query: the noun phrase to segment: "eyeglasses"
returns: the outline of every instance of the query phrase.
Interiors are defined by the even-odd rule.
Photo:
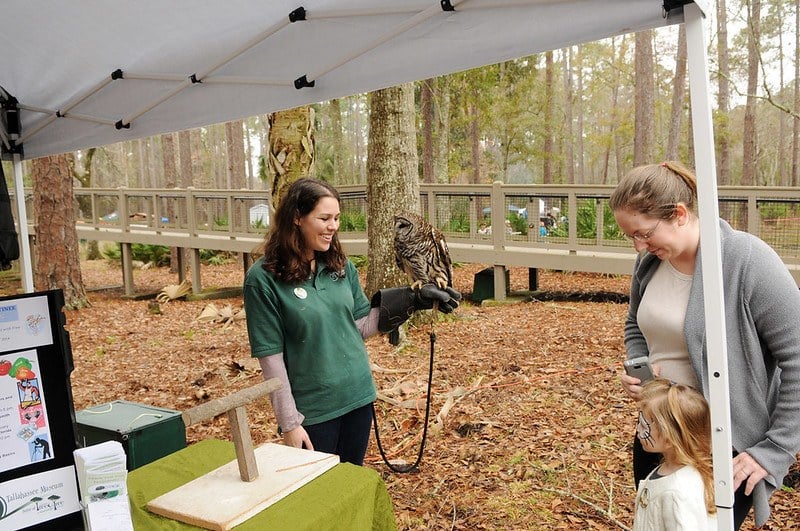
[[[653,235],[660,225],[661,219],[659,219],[654,227],[646,232],[642,234],[637,232],[630,236],[626,234],[625,238],[629,240],[635,240],[641,242],[649,242]]]

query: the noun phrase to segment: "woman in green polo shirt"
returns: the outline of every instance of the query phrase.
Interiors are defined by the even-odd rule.
[[[380,290],[370,302],[363,292],[355,267],[343,252],[338,237],[340,202],[338,191],[323,181],[305,178],[292,184],[278,207],[271,230],[266,237],[263,256],[247,272],[243,289],[251,354],[259,360],[265,379],[278,378],[284,386],[271,394],[271,401],[285,445],[338,454],[341,461],[362,464],[369,438],[373,402],[376,396],[364,339],[378,332],[388,332],[406,320],[415,310],[429,308],[438,300],[440,311],[449,312],[457,307],[460,294],[454,290],[443,291],[430,284],[415,292],[408,287]]]

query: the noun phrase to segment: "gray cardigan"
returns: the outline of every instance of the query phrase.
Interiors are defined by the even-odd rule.
[[[800,450],[800,290],[780,258],[765,242],[750,234],[732,229],[726,221],[720,220],[721,246],[733,445],[736,451],[749,453],[770,475],[756,486],[753,494],[756,525],[761,526],[769,519],[769,497],[781,483]],[[708,397],[708,379],[701,261],[698,254],[685,318],[684,332],[690,359],[704,395]],[[649,354],[646,342],[637,324],[636,316],[642,296],[660,261],[655,255],[644,253],[637,258],[633,275],[629,310],[625,326],[625,342],[628,358]]]

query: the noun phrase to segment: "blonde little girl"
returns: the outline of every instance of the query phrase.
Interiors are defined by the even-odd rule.
[[[646,451],[662,454],[663,458],[660,464],[639,484],[636,499],[633,531],[654,530],[717,530],[714,498],[711,450],[710,412],[706,400],[700,393],[688,386],[672,383],[667,379],[657,378],[645,384],[638,404],[639,416],[637,435]]]

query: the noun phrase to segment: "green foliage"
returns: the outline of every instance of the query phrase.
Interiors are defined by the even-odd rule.
[[[222,265],[231,262],[234,258],[234,254],[227,251],[223,251],[207,249],[200,249],[200,257],[201,263],[208,265]]]
[[[762,219],[767,219],[788,218],[793,217],[791,204],[787,203],[771,202],[760,202],[758,205],[759,212]]]
[[[160,245],[138,244],[134,243],[132,246],[132,255],[134,259],[147,263],[151,262],[158,266],[170,265],[170,251],[169,247]]]
[[[340,225],[339,230],[342,232],[361,232],[366,231],[366,215],[360,211],[342,211],[340,217]]]
[[[108,246],[102,249],[101,253],[103,257],[107,260],[112,261],[117,261],[121,260],[121,249],[117,244],[112,246]]]
[[[266,160],[264,155],[260,155],[258,158],[258,178],[263,182],[270,182],[270,177],[267,172],[267,167]]]
[[[520,216],[516,215],[510,215],[506,218],[510,221],[513,232],[518,232],[526,236],[528,232],[527,221],[526,219]]]
[[[257,221],[251,223],[250,226],[251,228],[260,230],[262,229],[267,229],[267,225],[261,216],[255,220]]]
[[[358,270],[366,269],[368,266],[368,257],[365,255],[352,255],[348,257],[352,262]]]
[[[548,229],[548,235],[557,238],[568,238],[569,234],[568,222],[559,222],[556,227],[552,227]]]
[[[594,201],[587,201],[578,207],[577,218],[577,234],[578,238],[587,239],[595,239],[597,230],[596,221],[596,206]],[[607,240],[615,240],[622,239],[624,235],[618,226],[611,210],[608,206],[607,201],[603,203],[603,238]]]
[[[470,230],[470,226],[468,217],[466,213],[460,213],[451,217],[448,224],[444,229],[447,232],[463,233],[467,234]]]
[[[227,216],[215,216],[213,222],[214,228],[215,230],[222,229],[227,229],[229,224]]]
[[[140,261],[144,263],[152,262],[157,266],[164,266],[170,264],[170,250],[168,246],[133,243],[131,246],[131,255],[133,260]],[[121,250],[119,245],[105,247],[102,251],[103,257],[107,260],[116,262],[121,260]]]

